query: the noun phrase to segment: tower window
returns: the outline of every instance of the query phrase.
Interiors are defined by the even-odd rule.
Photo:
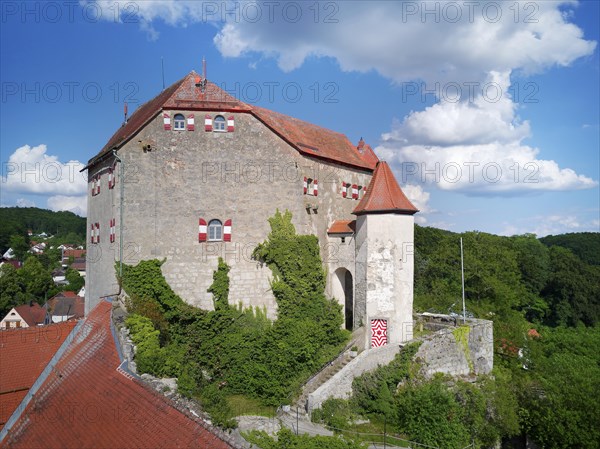
[[[221,221],[214,219],[216,220],[211,220],[208,225],[208,240],[211,241],[221,241],[223,238],[223,227]]]
[[[221,115],[217,115],[214,120],[213,123],[213,131],[222,132],[226,132],[227,130],[227,123],[225,118]]]
[[[174,130],[185,130],[185,119],[184,115],[180,114],[176,114],[174,117]]]

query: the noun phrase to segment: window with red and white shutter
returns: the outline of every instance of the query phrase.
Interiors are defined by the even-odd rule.
[[[212,132],[213,127],[213,123],[212,118],[210,114],[206,114],[205,117],[205,131],[208,132]]]
[[[170,114],[165,112],[164,114],[163,112],[163,122],[164,130],[171,130],[171,119]]]
[[[224,222],[223,229],[223,241],[227,242],[231,242],[232,228],[232,219],[228,219]]]
[[[116,183],[116,179],[114,169],[115,166],[111,167],[110,167],[108,171],[108,187],[109,189],[113,189]]]
[[[199,219],[199,223],[198,236],[199,242],[206,242],[207,240],[207,221],[202,218]]]
[[[187,118],[187,130],[190,131],[194,131],[195,129],[195,118],[194,114],[190,114]]]
[[[116,219],[114,218],[112,219],[111,219],[109,223],[110,229],[109,239],[111,243],[114,243],[116,239]]]

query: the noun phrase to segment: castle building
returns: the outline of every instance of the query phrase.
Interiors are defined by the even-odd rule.
[[[389,168],[362,139],[354,146],[345,135],[267,109],[243,103],[193,71],[136,110],[85,167],[88,174],[88,209],[86,314],[105,297],[119,294],[117,279],[121,264],[134,264],[147,259],[163,259],[162,272],[173,290],[190,304],[209,310],[213,308],[212,295],[207,292],[220,256],[231,266],[230,303],[263,308],[273,320],[277,315],[277,305],[270,288],[271,271],[251,257],[254,247],[265,240],[271,230],[267,219],[279,211],[291,210],[297,233],[317,235],[327,278],[327,294],[337,299],[344,308],[346,329],[354,330],[364,325],[366,348],[412,339],[413,265],[413,216],[417,210],[400,188]]]

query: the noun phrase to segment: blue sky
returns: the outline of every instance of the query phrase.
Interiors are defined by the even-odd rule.
[[[76,2],[1,2],[0,120],[1,206],[30,205],[57,210],[73,210],[85,216],[85,181],[77,169],[99,151],[123,120],[123,101],[128,100],[130,113],[162,90],[161,57],[167,86],[194,69],[199,73],[203,56],[208,62],[208,78],[246,102],[266,107],[345,133],[355,143],[362,137],[392,166],[404,190],[420,208],[419,223],[457,231],[476,230],[508,235],[532,232],[539,235],[599,230],[600,129],[599,2],[300,2],[176,2],[163,0],[139,2],[88,1]]]

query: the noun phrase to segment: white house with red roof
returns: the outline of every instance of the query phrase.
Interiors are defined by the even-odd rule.
[[[23,304],[13,308],[6,315],[0,322],[0,329],[11,329],[33,327],[46,324],[47,311],[37,303],[32,302],[28,304]]]
[[[400,188],[386,162],[380,162],[370,146],[362,140],[353,145],[345,135],[320,126],[238,100],[193,71],[135,110],[86,167],[88,175],[88,223],[86,273],[86,313],[103,298],[120,294],[117,276],[121,263],[132,264],[148,259],[163,259],[162,272],[170,285],[185,301],[204,309],[213,309],[212,295],[207,291],[220,256],[231,266],[230,303],[265,308],[270,319],[277,316],[277,305],[270,288],[271,270],[251,258],[253,249],[267,238],[270,231],[268,220],[277,211],[291,210],[297,233],[317,235],[327,275],[327,292],[344,307],[346,329],[365,327],[365,348],[405,341],[412,337],[413,261],[413,216],[417,211]]]

